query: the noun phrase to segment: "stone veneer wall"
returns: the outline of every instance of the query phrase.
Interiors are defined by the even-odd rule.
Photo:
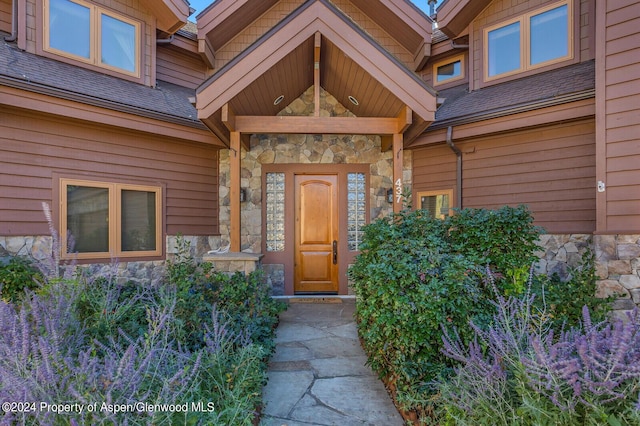
[[[260,253],[262,249],[262,164],[370,164],[370,214],[371,220],[390,214],[393,206],[386,201],[386,190],[392,188],[393,160],[391,151],[381,152],[381,140],[379,136],[367,135],[307,135],[303,134],[281,135],[262,135],[252,135],[250,142],[250,150],[241,152],[241,187],[247,189],[247,201],[241,204],[241,250],[246,252]],[[220,230],[224,243],[228,243],[229,235],[230,204],[228,183],[230,178],[229,150],[221,150],[220,155],[220,189]],[[283,109],[278,115],[308,116],[314,113],[313,86]],[[351,112],[342,105],[331,95],[321,89],[321,116],[354,116]],[[411,184],[411,153],[408,149],[404,154],[403,180],[406,186]]]
[[[156,284],[163,280],[165,272],[165,260],[143,261],[131,261],[115,260],[113,264],[94,263],[76,265],[91,275],[101,274],[106,275],[114,272],[113,268],[117,268],[117,276],[119,281],[124,282],[130,281],[137,282],[149,282]],[[24,256],[40,262],[49,262],[52,258],[52,236],[16,236],[6,237],[0,236],[0,259],[7,256]],[[216,249],[220,247],[220,237],[216,236],[209,237],[203,236],[182,236],[181,238],[189,242],[191,254],[196,258],[201,259],[211,248]],[[166,247],[167,259],[172,259],[177,252],[177,236],[166,236]],[[73,262],[64,262],[63,264],[73,264]]]
[[[640,234],[634,235],[595,235],[593,238],[596,261],[596,274],[598,278],[598,296],[605,297],[612,295],[619,296],[614,305],[615,309],[623,311],[632,310],[636,305],[640,305]]]
[[[579,234],[542,235],[538,244],[540,248],[536,254],[540,259],[536,266],[536,273],[557,274],[565,277],[569,268],[577,266],[585,252],[590,249],[594,252],[596,260],[597,296],[604,297],[615,295],[619,296],[614,305],[616,311],[627,311],[640,304],[640,235],[601,235]],[[51,257],[52,240],[50,236],[38,236],[4,237],[0,236],[0,257],[17,255],[29,257],[36,260],[45,261]],[[118,278],[123,281],[146,282],[160,283],[164,276],[165,261],[139,261],[137,262],[118,262],[117,267]],[[220,237],[183,236],[190,244],[191,252],[194,257],[201,258],[210,250],[220,247]],[[284,270],[281,265],[261,265],[267,273],[267,279],[272,285],[274,295],[283,295]],[[91,273],[108,273],[114,265],[96,264],[88,264],[80,266]],[[176,252],[177,236],[167,236],[167,256],[170,260]]]
[[[536,253],[540,259],[536,266],[536,273],[544,273],[550,275],[557,272],[561,277],[566,277],[569,267],[577,266],[586,250],[591,249],[595,256],[595,260],[597,284],[597,297],[617,296],[613,306],[613,310],[620,312],[632,310],[636,305],[640,305],[640,235],[606,235],[572,234],[570,235],[542,235],[539,242],[540,250]]]

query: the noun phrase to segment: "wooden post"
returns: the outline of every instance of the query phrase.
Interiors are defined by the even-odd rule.
[[[403,174],[403,133],[393,133],[393,144],[392,148],[393,156],[393,210],[396,214],[401,211],[403,206],[403,193],[404,189]]]
[[[229,156],[230,162],[230,252],[241,252],[241,234],[240,230],[241,226],[240,191],[241,173],[241,153],[240,132],[232,131],[230,134],[230,152]]]
[[[321,39],[321,34],[318,32],[315,33],[314,48],[314,116],[319,117],[320,115],[320,61]]]

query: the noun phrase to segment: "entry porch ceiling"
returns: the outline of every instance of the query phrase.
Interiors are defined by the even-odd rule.
[[[196,90],[196,104],[199,118],[223,141],[229,142],[230,116],[274,116],[318,81],[319,85],[359,118],[380,119],[406,117],[407,125],[397,133],[404,133],[405,142],[418,136],[434,119],[436,105],[435,92],[416,75],[379,45],[327,0],[307,2],[216,73]],[[275,100],[282,96],[282,102],[275,104]],[[361,133],[370,133],[364,127]],[[358,100],[356,106],[350,99]]]
[[[320,51],[319,71],[320,85],[323,89],[335,97],[346,108],[359,117],[396,117],[404,105],[396,96],[326,38],[322,36]],[[229,102],[232,109],[237,115],[276,115],[286,106],[301,95],[310,87],[314,85],[314,37],[311,36],[281,60],[250,84]],[[284,100],[277,104],[273,102],[282,95]],[[358,105],[349,100],[350,96],[357,101]]]

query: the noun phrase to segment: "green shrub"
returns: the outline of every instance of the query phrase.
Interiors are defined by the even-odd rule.
[[[35,290],[38,286],[38,282],[42,281],[42,276],[31,260],[25,257],[17,256],[12,256],[7,263],[0,263],[0,299],[11,302],[19,302],[25,294],[25,290]]]
[[[532,291],[536,296],[533,303],[536,308],[547,315],[550,326],[555,330],[559,330],[566,326],[572,326],[578,324],[582,319],[582,310],[584,306],[588,307],[594,322],[604,321],[610,309],[610,305],[614,297],[606,298],[596,298],[596,287],[595,262],[593,253],[589,250],[583,254],[580,264],[568,270],[568,278],[563,279],[556,274],[551,276],[541,275],[534,277],[532,285]]]
[[[526,206],[522,205],[516,207],[505,206],[497,210],[479,209],[468,209],[456,210],[456,213],[445,220],[448,231],[447,239],[452,251],[460,254],[477,265],[489,266],[494,274],[505,275],[508,280],[503,284],[507,286],[507,290],[517,293],[522,292],[524,288],[512,289],[508,288],[515,282],[524,282],[517,277],[513,277],[514,272],[519,274],[519,278],[526,277],[530,267],[537,259],[534,253],[537,248],[536,243],[542,233],[542,229],[533,225],[533,217]]]
[[[470,342],[474,333],[469,321],[484,329],[492,323],[494,288],[503,296],[526,297],[530,267],[535,260],[536,242],[543,230],[533,225],[533,218],[525,206],[501,208],[497,210],[465,209],[444,220],[431,219],[426,212],[406,210],[365,226],[361,252],[349,272],[357,296],[356,313],[358,327],[370,365],[380,375],[393,383],[397,391],[397,399],[405,409],[416,411],[425,418],[436,395],[435,380],[446,380],[457,363],[442,353],[443,330],[456,330],[463,342]],[[580,317],[579,303],[586,302],[592,306],[595,283],[590,266],[573,270],[572,279],[560,287],[553,279],[542,278],[536,282],[545,283],[546,303],[554,302],[557,317],[568,315],[572,320]],[[492,271],[493,285],[488,285],[486,270]]]
[[[441,354],[442,324],[460,329],[464,335],[472,335],[468,324],[469,318],[481,318],[490,307],[483,296],[483,288],[475,280],[481,267],[453,250],[449,238],[448,222],[432,219],[423,210],[405,211],[387,218],[381,219],[365,227],[361,251],[349,273],[357,295],[356,313],[359,331],[372,368],[395,385],[399,402],[407,409],[427,409],[421,406],[433,392],[431,385],[437,377],[448,374],[454,364]]]
[[[168,263],[167,270],[168,280],[176,286],[178,295],[175,309],[177,326],[181,342],[191,348],[198,348],[204,345],[204,331],[203,324],[210,322],[212,309],[216,308],[223,311],[229,317],[229,325],[236,333],[244,333],[252,342],[263,344],[268,353],[274,348],[272,338],[279,313],[285,309],[285,304],[272,298],[271,291],[264,278],[262,270],[258,270],[248,275],[238,272],[232,275],[215,271],[210,263],[197,263],[190,253],[189,243],[182,238],[178,238],[176,259]]]

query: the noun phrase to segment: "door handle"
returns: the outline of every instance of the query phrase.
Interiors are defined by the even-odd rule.
[[[333,264],[337,264],[338,251],[337,250],[337,244],[338,244],[336,240],[334,240],[332,244],[333,250]]]

